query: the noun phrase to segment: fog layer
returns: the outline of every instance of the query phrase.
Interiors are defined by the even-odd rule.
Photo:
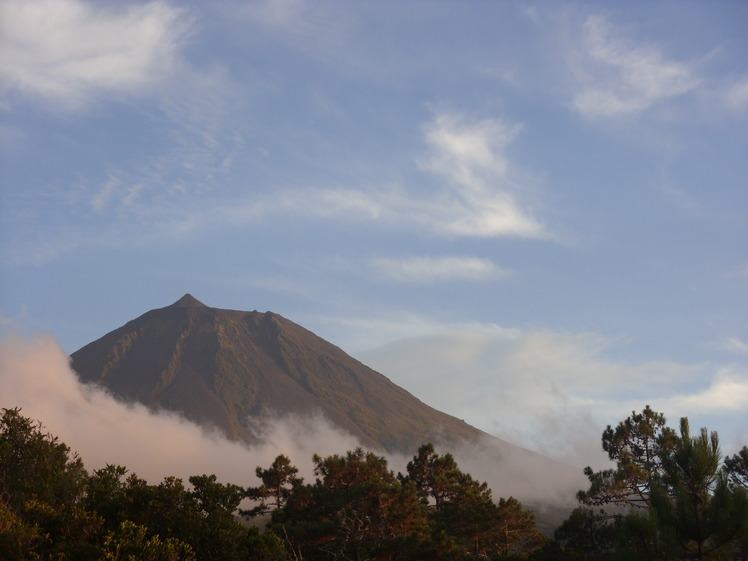
[[[154,412],[142,405],[123,403],[101,388],[82,384],[70,367],[69,359],[52,336],[28,338],[14,336],[0,341],[0,407],[21,407],[23,415],[41,421],[49,432],[58,437],[80,455],[89,470],[100,468],[109,463],[123,465],[151,482],[157,482],[169,474],[185,479],[196,474],[216,474],[221,481],[247,486],[259,484],[254,472],[256,466],[268,466],[278,454],[288,455],[308,482],[313,479],[311,457],[316,453],[320,455],[341,454],[359,445],[354,437],[338,429],[322,417],[281,417],[263,426],[263,444],[249,446],[229,440],[216,430],[200,426],[171,412]],[[566,466],[534,461],[528,456],[497,451],[494,444],[488,440],[453,450],[437,450],[438,453],[452,452],[463,470],[491,486],[496,497],[513,495],[525,500],[571,501],[575,492],[584,482]],[[404,472],[409,456],[387,456],[392,470]]]

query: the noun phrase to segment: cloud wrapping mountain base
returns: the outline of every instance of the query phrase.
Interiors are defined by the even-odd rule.
[[[125,404],[98,387],[82,384],[70,367],[68,358],[52,336],[40,336],[28,339],[15,336],[0,341],[0,407],[21,407],[24,415],[41,421],[49,432],[58,437],[80,455],[89,470],[100,468],[108,463],[123,465],[151,482],[157,482],[169,474],[185,479],[194,474],[216,474],[220,480],[246,486],[258,484],[254,472],[256,466],[268,466],[279,453],[289,456],[307,480],[313,479],[311,460],[314,453],[321,455],[341,454],[358,446],[356,439],[335,427],[323,417],[282,417],[259,427],[264,443],[250,447],[227,439],[216,430],[199,426],[173,413],[164,411],[154,412],[140,404]],[[438,453],[453,453],[462,469],[490,485],[496,497],[513,495],[527,501],[569,502],[581,481],[569,482],[567,469],[558,474],[542,471],[525,457],[502,455],[488,441],[468,444],[457,450],[437,450]],[[392,470],[403,471],[410,457],[405,456],[387,456]]]
[[[169,474],[184,478],[197,474],[217,474],[221,480],[242,485],[256,485],[254,470],[257,465],[268,466],[278,454],[286,454],[298,463],[302,473],[314,452],[325,455],[339,452],[356,446],[356,441],[321,418],[281,419],[265,429],[265,444],[250,448],[227,439],[217,431],[199,426],[173,413],[162,411],[155,413],[140,404],[124,404],[99,387],[81,384],[69,366],[69,360],[52,337],[38,337],[34,339],[16,338],[0,342],[0,393],[3,407],[21,407],[24,415],[41,421],[49,432],[57,436],[81,456],[89,469],[97,469],[109,463],[120,464],[150,481],[158,481]],[[311,467],[303,475],[311,476]]]

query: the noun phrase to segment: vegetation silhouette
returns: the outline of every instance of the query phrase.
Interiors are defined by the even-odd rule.
[[[358,447],[341,455],[313,456],[314,480],[306,484],[289,458],[280,454],[269,467],[258,466],[254,473],[261,484],[247,487],[218,481],[215,475],[194,475],[186,482],[170,475],[153,485],[119,465],[107,465],[88,474],[81,459],[39,422],[23,416],[19,408],[3,409],[0,419],[0,560],[151,561],[430,560],[513,559],[613,561],[620,560],[742,559],[748,549],[748,446],[729,458],[721,458],[718,435],[702,429],[693,437],[687,419],[681,419],[678,433],[667,427],[665,417],[647,407],[603,432],[603,448],[616,467],[598,472],[585,468],[591,486],[577,495],[582,505],[572,511],[550,540],[537,529],[534,514],[513,497],[494,500],[488,486],[460,469],[451,453],[439,454],[432,443],[422,445],[402,473],[394,474],[384,457]]]

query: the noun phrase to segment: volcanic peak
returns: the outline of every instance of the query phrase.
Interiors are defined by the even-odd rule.
[[[191,294],[187,293],[185,295],[169,307],[173,308],[178,307],[201,307],[205,308],[207,306],[195,298]]]

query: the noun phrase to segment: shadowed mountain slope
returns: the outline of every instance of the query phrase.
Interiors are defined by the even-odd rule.
[[[188,294],[170,306],[150,311],[73,353],[72,365],[83,381],[98,383],[123,398],[178,412],[192,420],[220,428],[231,438],[252,442],[257,438],[252,427],[262,420],[276,415],[321,413],[336,425],[352,433],[366,446],[389,451],[414,452],[420,444],[429,441],[448,449],[489,435],[455,418],[432,408],[386,378],[309,331],[277,314],[209,308]]]

